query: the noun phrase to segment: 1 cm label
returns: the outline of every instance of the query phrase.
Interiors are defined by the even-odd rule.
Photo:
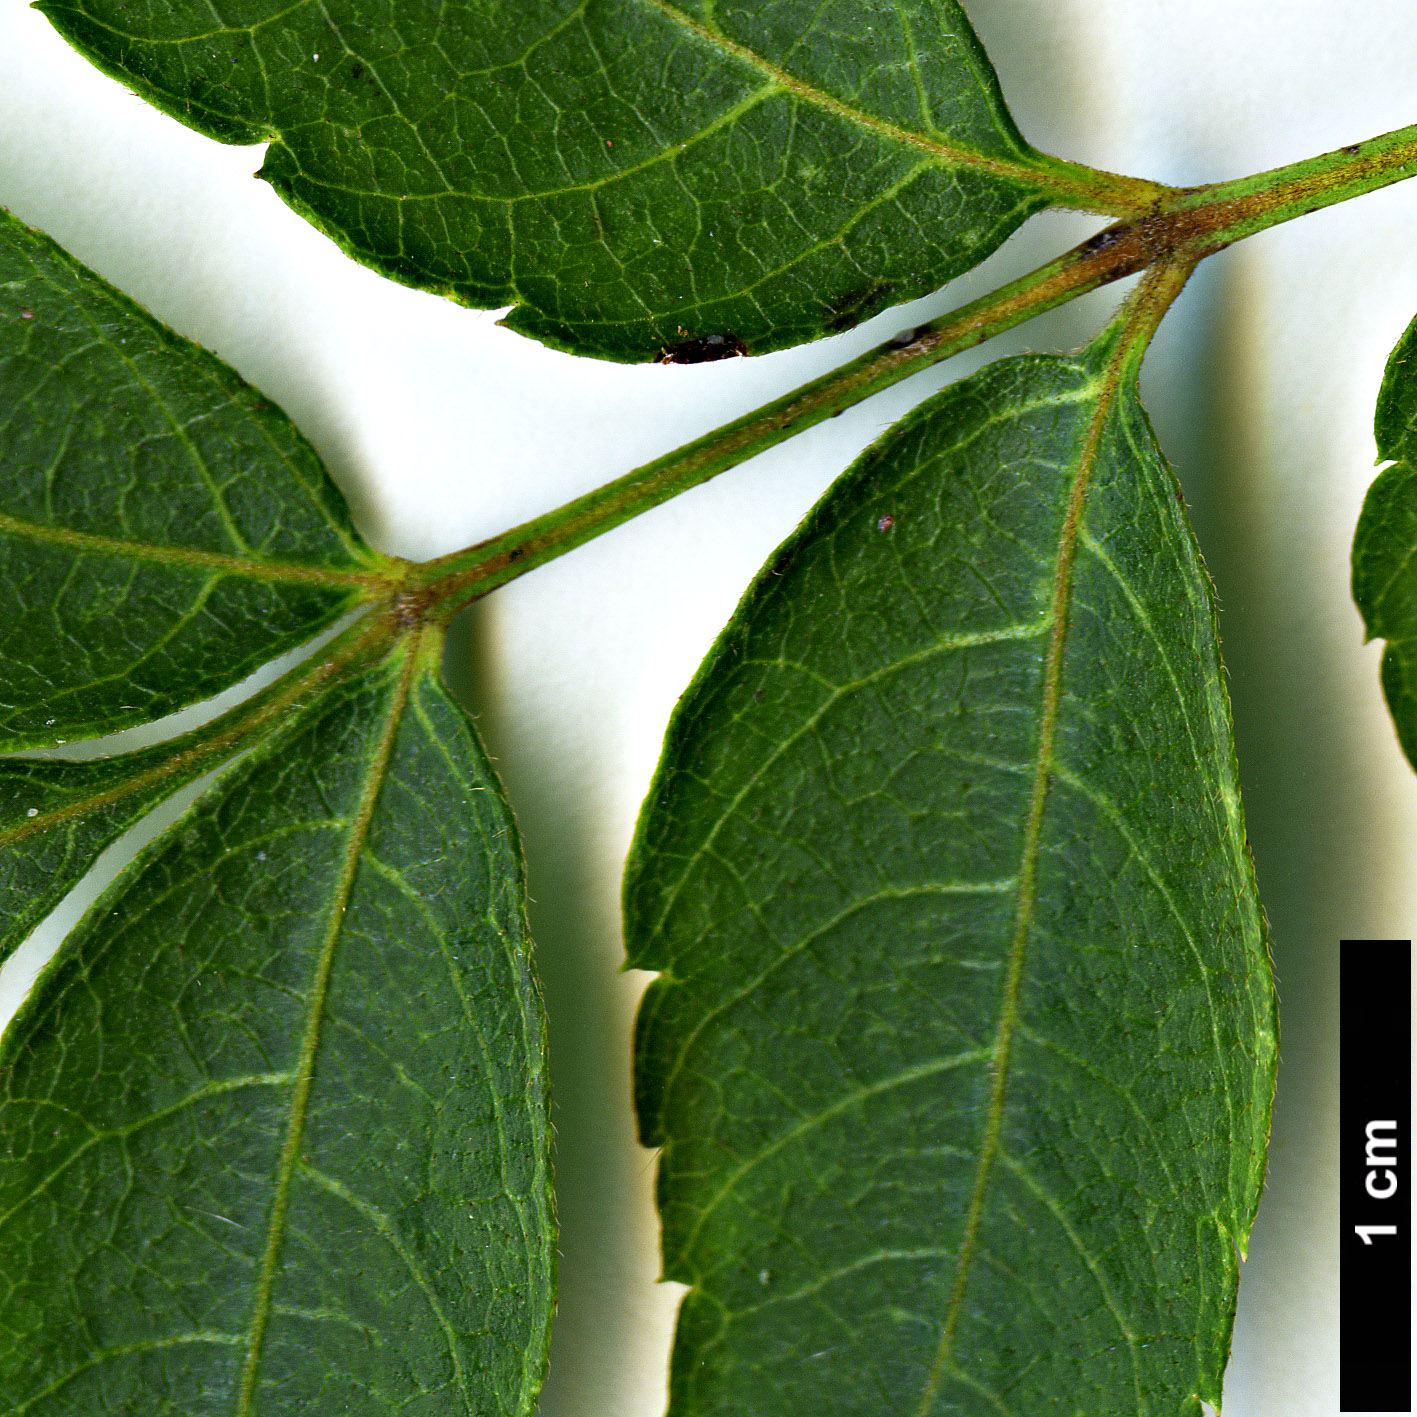
[[[1368,1197],[1379,1201],[1393,1199],[1398,1189],[1396,1119],[1371,1120],[1365,1126],[1365,1173],[1364,1187]],[[1354,1230],[1365,1245],[1371,1246],[1377,1236],[1394,1236],[1399,1233],[1396,1225],[1361,1225],[1354,1225]]]

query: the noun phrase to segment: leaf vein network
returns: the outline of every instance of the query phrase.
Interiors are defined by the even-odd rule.
[[[209,464],[188,434],[187,427],[159,389],[140,373],[130,354],[108,336],[103,327],[87,306],[57,284],[49,273],[30,260],[35,279],[55,292],[56,296],[78,312],[93,330],[96,338],[127,370],[133,385],[142,390],[162,414],[173,435],[186,451],[191,464],[206,487],[213,506],[230,542],[238,555],[254,557],[255,553],[239,530]],[[151,318],[144,315],[144,321],[151,327]]]
[[[793,1142],[864,1101],[884,1093],[962,1066],[989,1062],[990,1050],[976,1049],[915,1065],[843,1094],[826,1107],[801,1117],[793,1127],[781,1133],[738,1165],[701,1209],[680,1248],[681,1258],[686,1258],[711,1215],[735,1189],[742,1178]]]
[[[410,1278],[423,1295],[444,1339],[454,1374],[454,1379],[468,1413],[476,1410],[468,1385],[468,1379],[456,1333],[425,1270],[414,1253],[404,1241],[390,1217],[338,1179],[325,1174],[307,1162],[301,1160],[297,1165],[297,1173],[312,1184],[343,1201],[385,1241],[403,1264]]]
[[[100,1130],[83,1123],[91,1134],[76,1146],[8,1210],[0,1215],[0,1228],[8,1223],[18,1211],[40,1195],[76,1161],[92,1147],[110,1141],[124,1139],[150,1126],[159,1124],[207,1099],[247,1088],[281,1086],[291,1082],[293,1073],[270,1073],[216,1080],[157,1111],[119,1126]],[[37,1106],[51,1105],[47,1099],[7,1098],[8,1105],[27,1104]]]
[[[1056,760],[1052,764],[1052,774],[1056,781],[1077,793],[1096,806],[1126,844],[1132,856],[1142,868],[1165,903],[1168,911],[1176,921],[1194,959],[1205,989],[1213,1042],[1229,1115],[1235,1115],[1223,1045],[1220,1038],[1219,1020],[1211,983],[1211,974],[1190,925],[1166,882],[1146,851],[1140,846],[1119,809],[1106,796]]]
[[[903,900],[925,895],[978,894],[1006,894],[1016,886],[1016,878],[998,881],[964,882],[924,882],[902,887],[886,885],[873,894],[856,898],[838,913],[783,949],[752,979],[699,1014],[697,1021],[678,1047],[673,1062],[663,1076],[662,1091],[668,1096],[697,1038],[710,1023],[756,992],[769,978],[824,936],[861,911],[888,900]]]
[[[1036,638],[1048,631],[1047,619],[961,635],[946,635],[921,650],[893,661],[855,680],[842,683],[825,696],[821,704],[790,733],[781,738],[734,795],[723,804],[713,825],[696,848],[684,858],[680,873],[673,885],[666,888],[664,904],[652,933],[660,933],[698,859],[712,847],[720,831],[737,813],[745,798],[758,786],[761,776],[796,743],[814,732],[829,711],[845,697],[873,684],[884,681],[902,670],[954,651],[1010,641]]]
[[[107,1362],[132,1355],[200,1343],[234,1346],[244,1345],[245,1335],[199,1330],[187,1334],[144,1340],[94,1352],[85,1361],[66,1372],[10,1410],[6,1417],[22,1417],[40,1403],[86,1372]]]
[[[1181,1196],[1183,1191],[1170,1162],[1167,1150],[1156,1133],[1153,1124],[1143,1111],[1129,1088],[1108,1075],[1089,1061],[1020,1021],[1017,1026],[1017,1033],[1035,1046],[1046,1050],[1076,1069],[1087,1074],[1092,1081],[1118,1096],[1124,1102],[1157,1145],[1152,1155],[1159,1159],[1165,1177],[1171,1188],[1171,1199]]]
[[[1012,1157],[1006,1149],[999,1147],[996,1153],[997,1160],[1043,1205],[1082,1260],[1097,1285],[1100,1294],[1126,1345],[1133,1371],[1138,1407],[1138,1417],[1145,1417],[1145,1403],[1143,1399],[1137,1337],[1130,1330],[1102,1271],[1101,1265],[1068,1219],[1064,1209],[1057,1199],[1019,1159]]]
[[[442,927],[434,918],[426,900],[405,881],[400,873],[379,860],[366,850],[363,860],[378,874],[393,885],[422,918],[432,938],[436,941],[452,987],[457,996],[467,1022],[477,1040],[483,1064],[483,1075],[490,1078],[496,1073],[495,1060],[483,1024],[467,994],[462,974],[452,953],[451,943]],[[508,1145],[504,1099],[499,1089],[492,1087],[490,1091],[498,1138],[498,1163],[505,1195],[512,1201],[526,1242],[525,1253],[530,1254],[534,1249],[524,1199],[519,1196],[507,1173],[507,1166],[511,1151]]]

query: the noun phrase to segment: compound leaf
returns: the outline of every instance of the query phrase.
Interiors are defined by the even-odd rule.
[[[663,1147],[659,1178],[666,1276],[692,1286],[679,1315],[672,1380],[673,1417],[763,1414],[1192,1413],[1219,1399],[1238,1273],[1263,1174],[1275,1056],[1275,998],[1244,834],[1211,594],[1178,494],[1137,399],[1132,345],[1113,329],[1077,359],[1027,356],[1003,362],[931,400],[870,451],[813,512],[751,590],[679,708],[638,831],[625,886],[629,962],[656,971],[637,1024],[636,1096],[645,1143]]]
[[[255,0],[215,8],[195,0],[44,0],[40,7],[72,44],[162,108],[219,140],[271,143],[261,176],[359,259],[396,278],[480,306],[514,305],[511,326],[565,348],[621,359],[698,359],[781,347],[848,327],[884,306],[925,294],[983,258],[1029,215],[1053,202],[1115,210],[1109,179],[1033,151],[1010,120],[988,62],[956,0],[778,0],[771,4],[702,0],[446,0],[419,6],[348,0],[314,6]]]
[[[1412,765],[1417,766],[1417,563],[1417,425],[1417,371],[1412,362],[1417,343],[1417,320],[1406,331],[1390,357],[1378,399],[1374,428],[1380,458],[1396,460],[1374,480],[1367,494],[1354,537],[1352,557],[1352,593],[1364,620],[1367,637],[1386,639],[1380,678],[1401,745]]]
[[[116,883],[43,976],[0,1044],[6,1162],[0,1173],[0,1237],[7,1255],[0,1301],[0,1391],[14,1414],[295,1412],[526,1413],[544,1367],[552,1261],[541,1016],[529,969],[515,831],[468,720],[438,685],[436,655],[405,640],[384,663],[342,681],[261,744]]]
[[[387,594],[397,564],[364,546],[318,457],[284,416],[219,360],[167,330],[44,237],[0,211],[0,578],[7,596],[0,622],[0,750],[46,746],[110,732],[158,717],[222,691],[273,657],[301,644],[359,604]]]

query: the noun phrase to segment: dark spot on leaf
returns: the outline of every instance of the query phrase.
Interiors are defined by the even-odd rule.
[[[1356,143],[1344,146],[1340,149],[1341,153],[1346,156],[1353,156],[1357,155],[1360,149],[1360,145]]]
[[[662,350],[656,362],[664,364],[693,364],[716,361],[724,358],[745,356],[749,353],[746,344],[733,334],[714,334],[708,336],[685,339]]]
[[[860,289],[828,306],[827,328],[834,331],[840,331],[851,327],[875,312],[887,303],[894,289],[893,284],[883,283]]]
[[[774,562],[771,568],[772,574],[780,576],[786,572],[790,567],[792,563],[792,552],[785,552]]]
[[[22,307],[19,312],[19,318],[23,320],[32,320],[34,317],[34,311],[28,307]]]
[[[895,522],[895,518],[894,514],[888,513],[879,518],[877,525],[877,530],[884,533],[890,530],[893,526]]]
[[[358,63],[351,65],[350,74],[351,79],[356,80],[360,79],[364,74],[363,66]]]

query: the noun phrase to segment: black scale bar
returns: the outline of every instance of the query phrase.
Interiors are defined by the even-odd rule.
[[[1412,1261],[1410,1220],[1411,1132],[1411,941],[1344,941],[1340,953],[1340,1114],[1339,1137],[1340,1226],[1340,1411],[1358,1413],[1409,1413],[1412,1409],[1411,1359]]]

